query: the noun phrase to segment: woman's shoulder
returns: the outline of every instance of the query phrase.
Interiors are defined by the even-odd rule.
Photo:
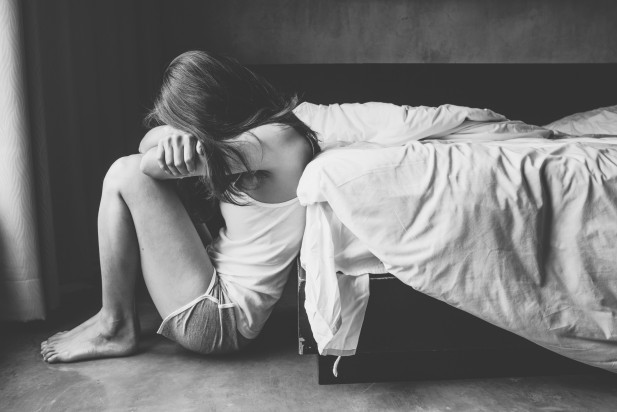
[[[298,137],[302,137],[293,127],[283,124],[273,123],[259,126],[239,136],[238,140],[241,141],[264,144],[273,144],[276,146],[283,144],[288,144],[296,141]]]
[[[300,163],[308,163],[312,155],[312,149],[308,140],[292,127],[282,124],[266,124],[255,128],[248,132],[238,137],[238,140],[250,144],[244,145],[244,154],[253,159],[251,163],[260,165],[259,170],[264,170],[287,169],[291,166],[296,166]]]
[[[311,147],[306,138],[295,129],[290,126],[282,124],[271,124],[262,126],[261,136],[268,149],[278,157],[285,156],[291,156],[290,160],[297,161],[298,156],[304,157],[303,153],[307,151],[312,154]]]

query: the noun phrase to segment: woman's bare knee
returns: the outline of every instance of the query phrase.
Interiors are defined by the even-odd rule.
[[[142,172],[140,167],[142,155],[137,154],[123,157],[115,161],[109,169],[105,177],[103,188],[103,192],[119,193],[126,201],[143,197],[151,197],[154,192],[165,191],[170,190],[173,186],[171,181],[158,180],[150,177]]]
[[[141,154],[136,154],[122,157],[116,160],[109,168],[104,180],[103,186],[104,190],[120,191],[128,185],[135,183],[141,179],[151,179],[140,171]]]

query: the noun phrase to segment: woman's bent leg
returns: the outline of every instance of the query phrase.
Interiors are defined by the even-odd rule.
[[[174,310],[206,292],[212,277],[213,267],[194,226],[173,188],[172,183],[154,180],[139,171],[140,154],[119,159],[110,169],[105,179],[99,214],[99,243],[102,278],[103,306],[100,312],[88,321],[69,332],[57,335],[42,344],[42,354],[47,362],[65,362],[93,358],[127,355],[135,351],[137,346],[137,321],[134,310],[134,295],[135,281],[141,269],[148,289],[161,316],[165,317]]]

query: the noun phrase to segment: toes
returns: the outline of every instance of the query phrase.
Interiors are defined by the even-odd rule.
[[[59,353],[52,353],[46,360],[46,362],[51,363],[56,363],[62,361],[61,357]]]
[[[41,352],[42,355],[45,356],[50,353],[53,352],[55,352],[55,348],[51,345],[47,345]]]
[[[46,353],[43,357],[43,359],[44,361],[49,363],[52,358],[56,355],[56,352],[54,351],[53,351]]]
[[[68,332],[69,331],[61,331],[63,332],[59,332],[53,335],[46,340],[41,343],[41,347],[42,349],[50,344],[59,340],[62,336]]]

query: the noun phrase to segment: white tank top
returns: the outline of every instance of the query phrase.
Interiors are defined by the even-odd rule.
[[[241,203],[248,202],[247,206],[239,206],[224,202],[219,203],[226,226],[221,229],[218,236],[207,249],[214,266],[227,290],[232,301],[238,305],[238,330],[245,338],[256,338],[281,295],[290,271],[299,252],[305,225],[305,208],[300,205],[297,197],[285,202],[273,204],[259,202],[245,194],[239,198]]]

